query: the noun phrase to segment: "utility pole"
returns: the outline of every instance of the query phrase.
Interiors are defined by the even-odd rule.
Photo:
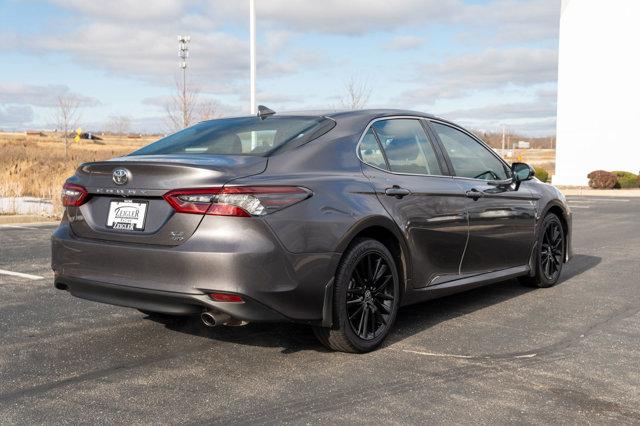
[[[182,108],[183,128],[186,128],[189,123],[187,99],[186,78],[187,59],[189,55],[189,50],[188,45],[190,41],[190,36],[178,36],[179,48],[178,54],[181,59],[179,66],[182,71]]]
[[[249,0],[250,18],[249,16],[250,34],[250,114],[256,114],[256,63],[256,38],[255,5],[255,0]]]

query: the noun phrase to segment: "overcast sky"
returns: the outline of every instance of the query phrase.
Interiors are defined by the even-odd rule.
[[[503,123],[514,131],[532,135],[547,135],[555,133],[559,0],[257,0],[258,102],[278,111],[340,107],[345,82],[353,77],[366,82],[372,89],[368,107],[406,108],[434,113],[482,131],[500,128]],[[215,100],[224,114],[244,114],[249,110],[248,0],[50,0],[0,0],[0,35],[4,42],[0,57],[0,129],[51,128],[56,95],[67,91],[82,98],[82,127],[101,129],[111,116],[128,115],[137,131],[167,131],[162,104],[173,91],[178,73],[177,34],[191,35],[189,81],[201,91],[201,98]]]

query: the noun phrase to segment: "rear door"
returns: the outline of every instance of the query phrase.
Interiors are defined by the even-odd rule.
[[[422,121],[416,118],[391,118],[374,121],[363,137],[358,147],[358,154],[363,162],[363,171],[373,184],[379,199],[407,239],[411,256],[413,285],[418,288],[437,282],[444,282],[458,277],[460,264],[468,234],[465,210],[466,199],[461,189],[446,172],[446,167],[440,154],[425,132]]]
[[[469,240],[462,263],[461,270],[463,275],[494,271],[527,264],[534,240],[535,214],[535,200],[530,191],[524,188],[517,190],[511,185],[496,186],[496,182],[507,180],[510,176],[510,171],[506,164],[489,148],[464,131],[443,123],[431,121],[430,125],[445,153],[450,166],[453,170],[455,182],[461,187],[466,196],[466,207],[469,217]]]

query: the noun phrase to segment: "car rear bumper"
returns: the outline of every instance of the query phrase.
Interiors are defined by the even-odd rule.
[[[267,225],[261,221],[239,218],[205,217],[195,233],[183,244],[176,246],[162,246],[104,241],[77,238],[65,219],[52,236],[52,267],[55,273],[56,288],[66,288],[75,296],[100,302],[171,314],[193,314],[208,308],[223,312],[237,319],[249,321],[274,321],[287,320],[301,322],[316,323],[322,320],[326,285],[330,283],[340,257],[339,253],[294,254],[286,251]],[[242,296],[244,303],[213,301],[208,295],[215,292],[230,293]]]
[[[214,301],[204,294],[188,294],[140,288],[79,279],[56,275],[55,280],[55,288],[66,290],[77,297],[98,302],[156,312],[178,315],[195,315],[207,310],[225,313],[234,318],[252,322],[277,321],[286,321],[291,320],[284,315],[269,308],[261,303],[244,296],[242,303],[224,302],[218,302]]]

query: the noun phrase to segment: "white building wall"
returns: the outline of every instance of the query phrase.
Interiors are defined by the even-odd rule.
[[[630,171],[636,173],[640,172],[640,0],[562,0],[561,7],[559,56],[556,172],[552,183],[562,185],[587,185],[587,173],[597,169]]]

